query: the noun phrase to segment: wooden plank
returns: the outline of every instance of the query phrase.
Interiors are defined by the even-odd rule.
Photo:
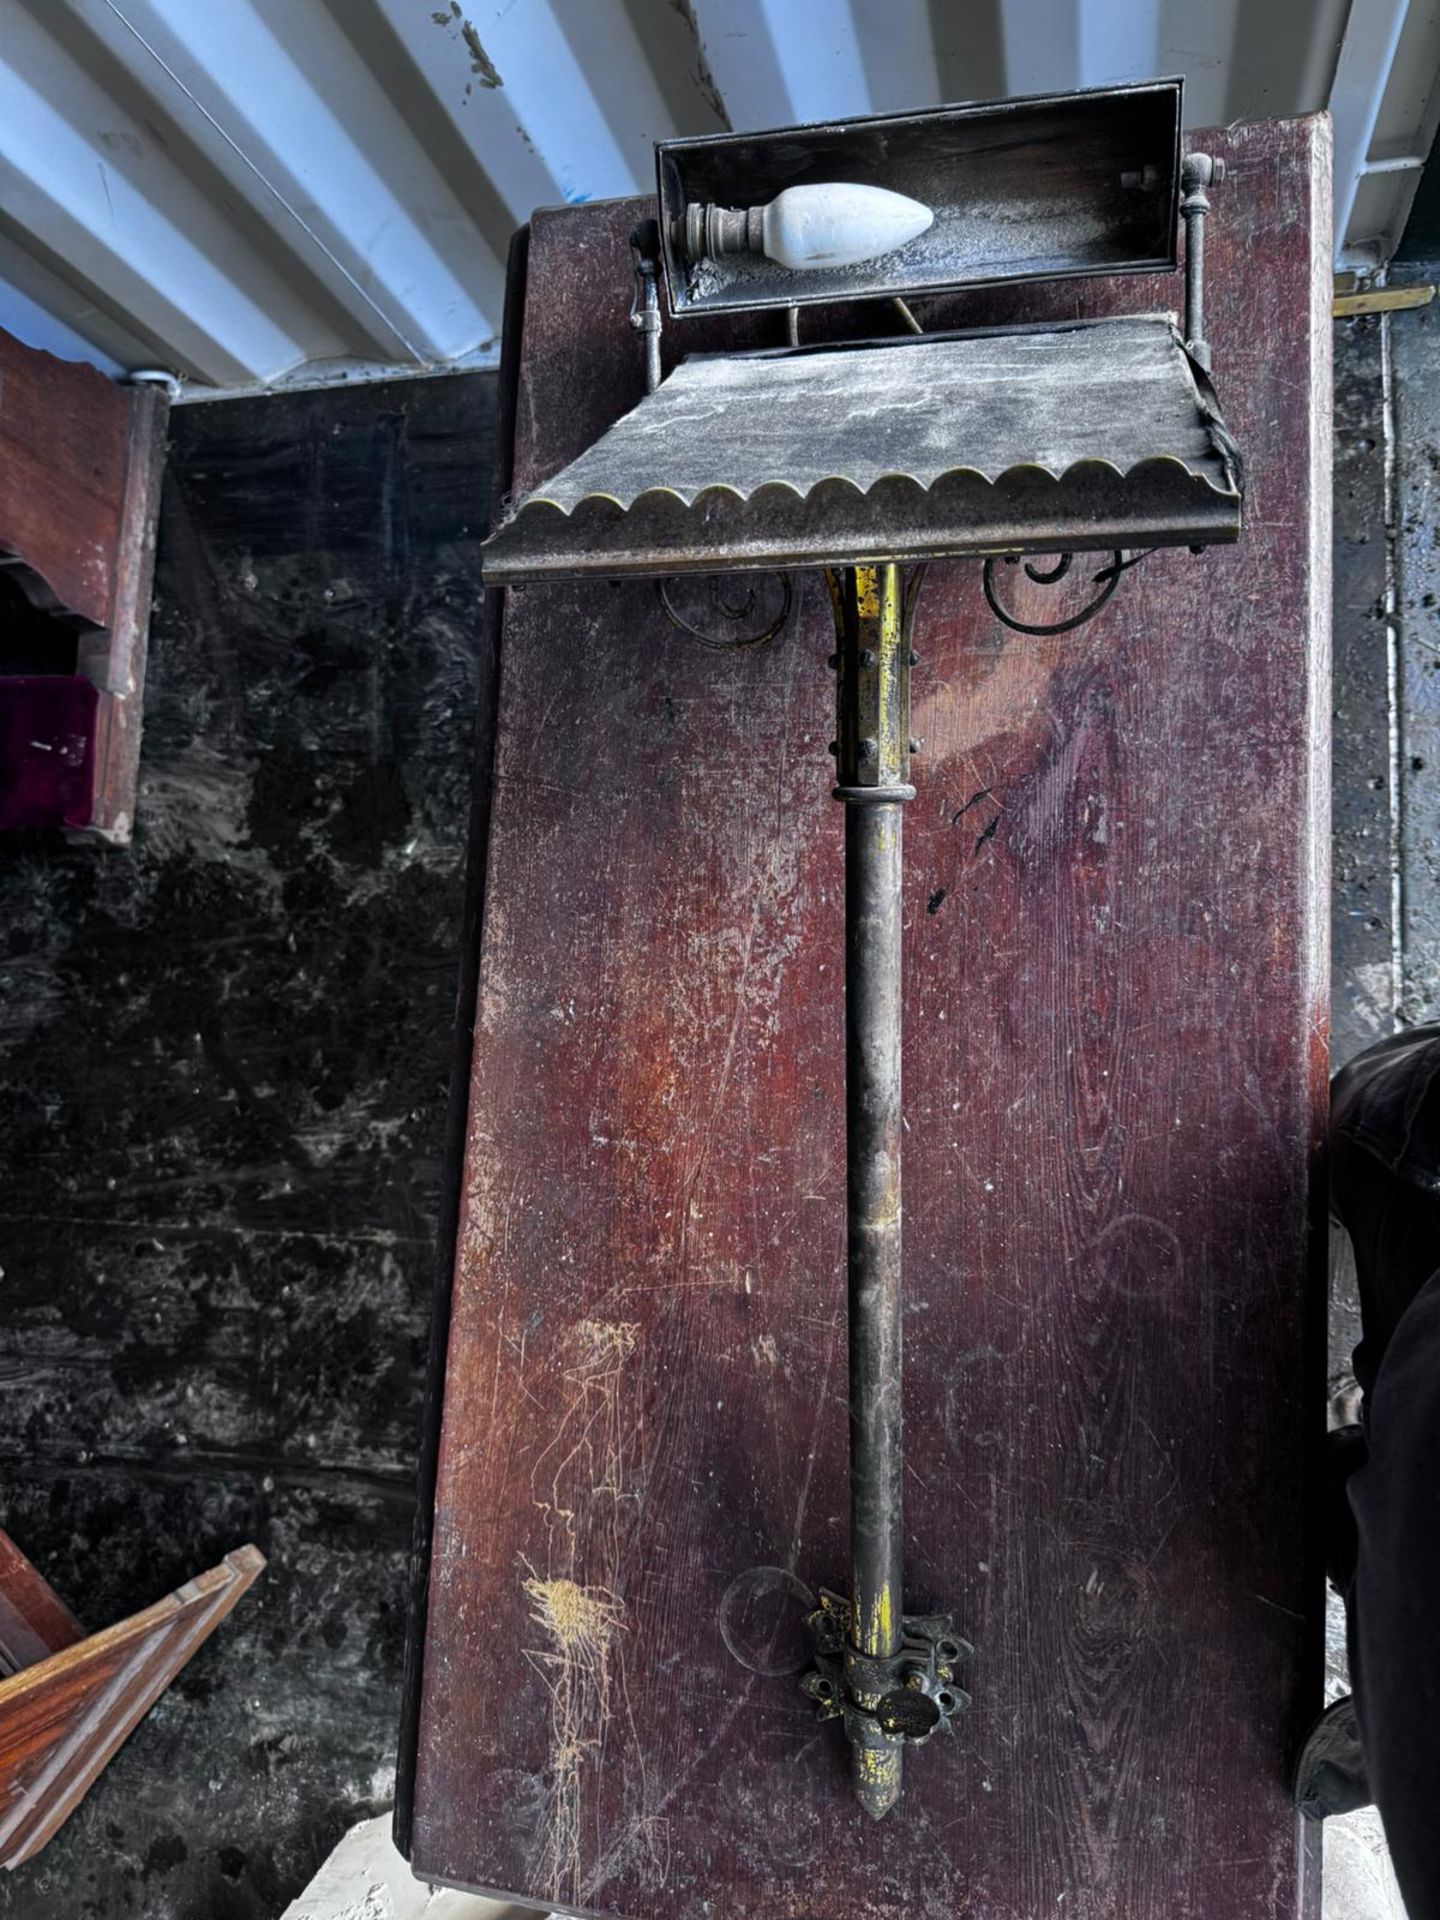
[[[0,1865],[13,1869],[39,1851],[78,1804],[113,1755],[195,1651],[237,1603],[265,1566],[264,1557],[251,1545],[228,1554],[221,1565],[196,1578],[141,1613],[52,1655],[0,1684],[0,1787],[7,1800],[0,1817]]]
[[[146,384],[131,389],[125,479],[111,618],[107,631],[89,648],[81,641],[80,661],[101,689],[96,730],[96,762],[91,831],[120,845],[129,841],[133,827],[137,793],[149,624],[169,409],[169,397],[161,387]]]
[[[419,1469],[417,1478],[393,1827],[396,1849],[404,1856],[410,1851],[416,1745],[423,1683],[434,1501],[446,1355],[450,1328],[450,1277],[461,1205],[470,1075],[492,803],[503,593],[491,587],[482,594],[463,915],[451,1078],[444,1131],[444,1184],[439,1204],[435,1280],[425,1370]],[[510,492],[521,328],[524,306],[529,239],[528,225],[514,234],[508,254],[504,334],[496,394],[487,524],[493,524]]]
[[[84,1637],[84,1628],[50,1585],[5,1532],[0,1529],[0,1672],[9,1674],[37,1662]]]
[[[88,366],[60,360],[0,332],[0,553],[21,562],[21,576],[33,604],[70,615],[91,627],[109,628],[115,604],[117,554],[122,534],[131,392]]]
[[[978,1651],[958,1740],[915,1756],[900,1809],[872,1827],[850,1801],[843,1741],[814,1723],[794,1683],[797,1593],[846,1575],[839,816],[828,799],[828,615],[814,577],[776,645],[724,658],[669,630],[647,586],[525,589],[509,594],[468,1147],[436,1499],[411,1855],[422,1875],[590,1914],[1029,1919],[1059,1911],[1118,1920],[1257,1920],[1316,1911],[1315,1850],[1288,1806],[1286,1758],[1318,1695],[1320,1602],[1311,1438],[1323,1377],[1323,1282],[1309,1181],[1325,1094],[1329,335],[1329,125],[1320,118],[1202,136],[1230,167],[1210,230],[1210,330],[1227,414],[1250,463],[1246,532],[1236,550],[1150,559],[1092,625],[1051,641],[1008,636],[985,612],[976,563],[933,569],[920,610],[915,729],[926,741],[907,829],[907,1602],[952,1607]],[[639,356],[625,323],[631,204],[537,215],[532,234],[515,456],[517,490],[554,473],[639,395]],[[928,304],[930,325],[1152,309],[1179,299],[1174,280],[1142,278]],[[760,329],[714,324],[684,344],[759,343]]]
[[[94,789],[84,810],[58,801],[43,825],[80,826],[116,843],[128,842],[134,820],[149,617],[169,402],[165,389],[153,384],[119,386],[88,366],[59,360],[0,333],[0,561],[35,608],[56,615],[59,632],[74,648],[74,667],[99,689],[90,735]],[[19,813],[4,809],[0,825],[32,824]]]
[[[1332,313],[1335,318],[1349,318],[1364,315],[1412,309],[1430,304],[1435,298],[1436,288],[1433,283],[1412,286],[1390,287],[1359,292],[1337,293],[1332,302]]]

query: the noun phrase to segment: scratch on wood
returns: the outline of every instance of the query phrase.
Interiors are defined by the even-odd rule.
[[[621,1418],[620,1377],[624,1363],[634,1352],[641,1332],[638,1323],[584,1319],[573,1328],[569,1342],[576,1356],[563,1375],[573,1394],[551,1441],[537,1461],[532,1474],[532,1491],[552,1533],[572,1563],[577,1549],[575,1493],[587,1501],[604,1493],[617,1500],[624,1494],[626,1455],[634,1436],[626,1432]],[[618,1563],[618,1541],[612,1537],[611,1565]],[[548,1495],[537,1491],[548,1470]]]
[[[524,1590],[532,1603],[532,1619],[546,1630],[548,1648],[526,1653],[549,1690],[549,1798],[537,1839],[536,1875],[550,1897],[579,1902],[583,1871],[581,1843],[587,1782],[616,1771],[625,1784],[626,1819],[634,1842],[645,1847],[662,1882],[668,1869],[664,1824],[652,1811],[648,1772],[639,1748],[619,1637],[627,1625],[623,1586],[625,1514],[642,1511],[645,1475],[640,1409],[627,1414],[622,1392],[624,1370],[640,1344],[640,1323],[588,1317],[577,1322],[566,1337],[564,1375],[569,1400],[531,1475],[532,1498],[546,1521],[548,1574],[543,1580],[527,1562]],[[629,1756],[607,1760],[604,1749],[618,1725]],[[584,1578],[583,1567],[594,1568],[596,1577]]]
[[[531,1601],[531,1620],[545,1631],[549,1647],[525,1650],[525,1657],[543,1677],[549,1694],[551,1791],[548,1817],[542,1831],[538,1868],[541,1883],[555,1895],[578,1902],[581,1886],[580,1822],[582,1774],[588,1756],[599,1751],[611,1716],[612,1650],[616,1635],[625,1629],[624,1607],[608,1589],[582,1587],[570,1578],[544,1580],[533,1576],[524,1581],[524,1590]]]

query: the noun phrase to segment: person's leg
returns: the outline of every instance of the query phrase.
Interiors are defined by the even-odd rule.
[[[1332,1216],[1346,1229],[1354,1250],[1362,1307],[1362,1339],[1354,1357],[1356,1378],[1368,1401],[1386,1350],[1402,1316],[1440,1262],[1440,1025],[1429,1025],[1392,1036],[1356,1057],[1334,1079],[1331,1092],[1330,1172]]]
[[[1350,1683],[1355,1690],[1360,1745],[1410,1920],[1440,1920],[1440,1273],[1435,1273],[1407,1306],[1385,1351],[1369,1399],[1369,1458],[1350,1480],[1350,1504],[1356,1516],[1356,1573],[1350,1585]]]
[[[1440,1920],[1440,1026],[1400,1034],[1367,1051],[1337,1076],[1332,1093],[1331,1148],[1332,1211],[1352,1239],[1361,1294],[1363,1339],[1354,1359],[1364,1395],[1364,1437],[1349,1436],[1346,1487],[1355,1531],[1343,1544],[1354,1570],[1339,1579],[1346,1599],[1352,1674],[1364,1772],[1381,1814],[1410,1920]]]
[[[1311,1727],[1298,1760],[1294,1782],[1296,1806],[1306,1817],[1319,1820],[1375,1804],[1367,1773],[1353,1694],[1334,1701]],[[1349,1499],[1348,1480],[1368,1459],[1368,1443],[1358,1417],[1358,1395],[1351,1390],[1331,1403],[1332,1428],[1327,1435],[1325,1527],[1327,1577],[1348,1605],[1358,1553],[1357,1527]]]
[[[1397,1878],[1411,1920],[1440,1920],[1440,1277],[1437,1271],[1403,1312],[1385,1350],[1368,1401],[1368,1460],[1348,1481],[1357,1530],[1356,1568],[1347,1599],[1352,1683],[1368,1780],[1385,1827]]]

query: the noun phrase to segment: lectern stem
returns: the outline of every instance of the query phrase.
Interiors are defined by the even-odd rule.
[[[845,874],[846,981],[847,1243],[851,1446],[851,1645],[870,1660],[892,1661],[900,1653],[903,1625],[902,1420],[901,989],[903,804],[909,799],[909,654],[898,568],[892,564],[850,568],[829,576],[837,623],[837,797],[846,803]],[[887,1812],[901,1792],[903,1746],[896,1740],[852,1745],[854,1786],[859,1800],[875,1818]],[[871,1686],[851,1684],[852,1704],[873,1715],[882,1698]]]
[[[901,899],[903,804],[895,799],[846,806],[846,1015],[849,1375],[850,1379],[852,1615],[854,1642],[865,1655],[889,1660],[899,1653],[903,1610],[902,1438],[901,1001]],[[852,1748],[855,1789],[867,1810],[877,1817],[889,1809],[900,1793],[903,1748]],[[856,1702],[873,1710],[879,1697]]]

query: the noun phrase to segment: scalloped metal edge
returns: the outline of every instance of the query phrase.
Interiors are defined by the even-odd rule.
[[[539,516],[543,508],[567,521],[583,508],[606,503],[624,515],[635,513],[649,503],[665,505],[673,501],[689,512],[710,498],[726,498],[745,506],[767,494],[786,494],[803,507],[825,489],[839,489],[864,501],[884,486],[905,485],[924,495],[933,494],[943,483],[969,477],[995,489],[1011,479],[1038,474],[1058,488],[1070,483],[1075,476],[1098,472],[1107,473],[1126,485],[1155,467],[1176,469],[1189,481],[1205,486],[1220,499],[1241,501],[1243,491],[1233,485],[1224,485],[1177,454],[1148,455],[1126,470],[1101,457],[1086,456],[1058,472],[1040,462],[1018,462],[993,475],[968,464],[943,470],[928,482],[901,470],[882,473],[865,488],[843,474],[824,476],[805,492],[784,480],[765,481],[747,493],[724,482],[713,482],[688,493],[672,487],[648,488],[626,500],[604,491],[582,494],[569,508],[537,487],[497,523],[491,538],[517,525],[527,515]],[[1216,465],[1226,464],[1215,454]]]

